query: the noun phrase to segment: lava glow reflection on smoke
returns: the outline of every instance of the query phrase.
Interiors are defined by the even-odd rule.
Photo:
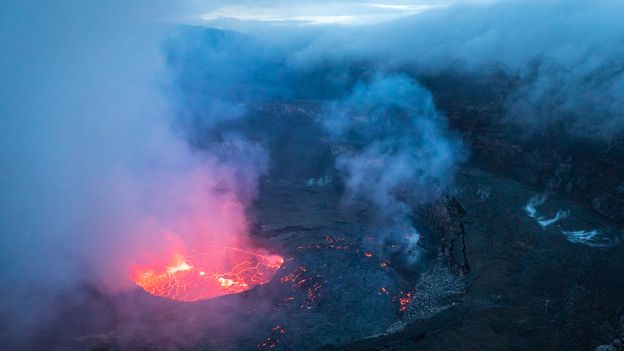
[[[144,268],[136,270],[132,280],[150,294],[180,301],[196,301],[224,295],[240,293],[256,286],[270,281],[283,262],[283,257],[276,255],[263,255],[253,251],[221,246],[208,246],[201,250],[196,250],[183,255],[176,255],[174,260],[166,267],[154,268]]]

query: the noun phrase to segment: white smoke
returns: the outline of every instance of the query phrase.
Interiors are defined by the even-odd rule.
[[[525,211],[529,217],[534,219],[540,226],[543,229],[562,220],[569,216],[570,212],[567,210],[561,210],[557,211],[553,217],[548,218],[538,214],[538,207],[544,204],[547,198],[545,195],[539,195],[531,198],[524,208]]]
[[[400,75],[377,75],[369,81],[356,84],[351,93],[343,99],[331,103],[323,121],[334,142],[345,142],[356,146],[356,150],[337,155],[336,166],[342,175],[346,185],[348,201],[363,200],[373,205],[384,231],[403,240],[406,232],[409,256],[417,257],[415,249],[419,236],[415,229],[411,227],[410,217],[413,206],[433,200],[452,184],[456,168],[465,155],[460,140],[447,132],[444,119],[436,110],[430,93],[408,77]]]

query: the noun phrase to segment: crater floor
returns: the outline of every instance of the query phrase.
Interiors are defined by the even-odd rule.
[[[624,292],[624,252],[619,242],[621,233],[590,211],[563,198],[494,174],[466,166],[458,174],[455,188],[451,192],[465,211],[463,218],[465,253],[471,271],[462,277],[453,272],[441,252],[439,234],[425,226],[419,228],[418,258],[409,265],[385,249],[393,240],[381,240],[369,222],[373,214],[365,204],[344,205],[339,189],[331,182],[282,182],[265,180],[250,215],[254,224],[253,235],[278,251],[286,260],[271,282],[246,292],[193,303],[168,301],[150,296],[140,290],[114,298],[112,309],[101,308],[111,322],[82,332],[79,344],[91,349],[106,347],[128,349],[241,350],[275,349],[282,350],[344,349],[349,350],[442,350],[504,350],[591,349],[613,338]],[[578,235],[596,230],[597,235]],[[532,200],[534,212],[527,209]]]

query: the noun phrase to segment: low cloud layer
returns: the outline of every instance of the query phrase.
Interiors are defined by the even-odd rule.
[[[595,141],[610,141],[621,136],[624,125],[622,94],[624,78],[621,62],[624,58],[623,25],[620,19],[624,11],[624,5],[614,1],[560,0],[539,1],[531,0],[512,0],[508,1],[404,2],[383,11],[399,11],[406,6],[424,6],[428,9],[418,14],[405,13],[373,23],[328,23],[312,26],[296,22],[260,21],[251,17],[224,24],[213,17],[204,24],[240,30],[284,51],[285,64],[298,73],[358,66],[370,71],[401,72],[416,77],[452,72],[474,78],[502,75],[514,86],[505,103],[505,120],[520,127],[527,134],[539,134],[546,128],[560,128],[572,136]],[[272,1],[258,4],[259,8],[297,17],[316,14],[325,6],[318,2],[307,2],[294,6]],[[358,6],[369,8],[380,3],[342,2],[341,7],[343,13],[357,13]],[[254,10],[235,2],[227,6],[241,6],[240,15]],[[211,10],[223,9],[223,4],[216,4]],[[384,12],[372,11],[380,16]],[[346,72],[342,70],[332,78]]]
[[[457,5],[377,25],[352,28],[329,28],[293,55],[293,63],[304,67],[321,64],[331,65],[346,62],[364,62],[384,70],[409,72],[417,76],[453,72],[461,74],[488,76],[503,73],[516,87],[508,98],[505,118],[533,133],[552,126],[562,126],[574,136],[594,140],[608,140],[621,135],[624,125],[622,98],[624,76],[621,63],[624,56],[623,24],[620,18],[624,12],[624,7],[620,2],[604,1],[555,1],[508,1],[476,5]]]

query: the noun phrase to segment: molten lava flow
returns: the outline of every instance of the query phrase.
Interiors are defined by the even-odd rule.
[[[408,308],[410,303],[412,300],[412,294],[413,293],[409,292],[405,294],[402,291],[401,293],[401,297],[400,295],[399,300],[400,306],[399,311],[403,312],[407,311]]]
[[[180,301],[196,301],[228,294],[235,294],[248,290],[257,285],[267,283],[283,263],[283,258],[276,255],[262,255],[255,252],[235,248],[211,246],[201,251],[194,251],[184,255],[178,255],[171,265],[158,270],[152,269],[141,269],[134,275],[134,282],[152,295],[164,297]]]

